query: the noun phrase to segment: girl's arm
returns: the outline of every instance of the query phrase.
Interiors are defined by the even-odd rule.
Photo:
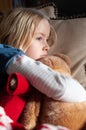
[[[17,72],[22,74],[29,80],[32,85],[33,86],[40,91],[49,97],[51,97],[55,99],[58,99],[63,95],[66,88],[65,83],[64,76],[60,75],[60,73],[57,73],[47,66],[42,63],[38,61],[33,60],[33,59],[28,57],[25,55],[20,55],[16,56],[8,66],[7,71],[8,74],[15,72]]]
[[[24,75],[32,85],[33,86],[41,92],[50,97],[56,100],[72,102],[77,102],[86,101],[86,92],[82,86],[75,80],[70,77],[68,77],[52,70],[51,68],[38,61],[36,61],[30,58],[25,55],[19,55],[15,57],[12,62],[8,65],[7,72],[9,74],[14,72],[18,72]]]

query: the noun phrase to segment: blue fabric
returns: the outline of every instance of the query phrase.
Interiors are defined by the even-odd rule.
[[[0,91],[4,85],[5,86],[7,79],[8,76],[6,72],[6,69],[9,63],[12,62],[12,61],[15,56],[25,54],[22,50],[14,48],[10,46],[4,44],[0,44]]]

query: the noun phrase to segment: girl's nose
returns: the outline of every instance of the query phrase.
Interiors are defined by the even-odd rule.
[[[48,51],[50,48],[48,44],[48,43],[44,45],[43,50],[44,50]]]

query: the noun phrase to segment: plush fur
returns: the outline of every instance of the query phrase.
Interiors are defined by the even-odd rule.
[[[86,120],[86,102],[76,103],[68,103],[64,102],[56,101],[50,98],[49,98],[41,93],[35,89],[33,88],[28,98],[26,105],[24,109],[24,111],[21,116],[20,122],[23,123],[23,124],[27,130],[31,130],[34,129],[39,125],[43,123],[49,123],[55,125],[61,125],[66,127],[70,129],[71,130],[86,130],[86,124],[85,126]],[[53,70],[58,71],[67,75],[71,76],[70,65],[70,61],[68,57],[62,54],[57,54],[59,55],[49,56],[48,56],[44,58],[40,59],[40,61],[49,66],[53,69]]]

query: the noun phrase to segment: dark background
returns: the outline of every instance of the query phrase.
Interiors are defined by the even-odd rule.
[[[62,16],[67,17],[76,16],[77,18],[77,16],[81,17],[79,16],[84,17],[86,16],[86,0],[25,0],[25,3],[24,3],[26,7],[32,7],[41,5],[46,4],[53,2],[56,6],[58,10],[58,16],[60,17],[64,17]]]

